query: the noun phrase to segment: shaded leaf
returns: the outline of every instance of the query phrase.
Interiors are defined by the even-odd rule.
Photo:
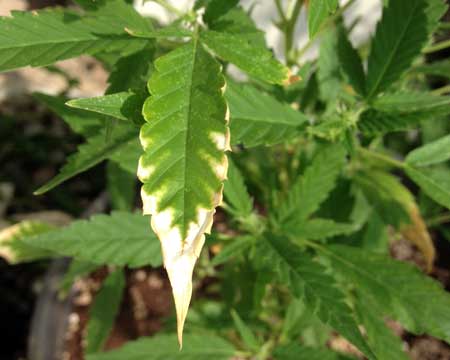
[[[435,141],[424,145],[423,147],[417,148],[408,154],[406,158],[406,162],[411,165],[420,167],[425,166],[436,164],[446,161],[450,159],[450,135],[448,135]]]
[[[161,360],[165,359],[176,360],[228,360],[235,354],[235,350],[233,346],[225,340],[216,336],[208,334],[185,334],[186,344],[181,352],[175,345],[176,337],[174,336],[161,334],[151,337],[144,337],[128,343],[119,349],[103,353],[88,355],[86,360],[140,360],[144,358],[148,360]]]
[[[227,179],[224,184],[224,192],[225,198],[230,206],[232,213],[239,217],[246,217],[252,214],[253,206],[253,201],[249,194],[245,185],[243,177],[239,170],[231,159],[232,158],[228,158],[228,170]]]
[[[89,310],[89,318],[86,330],[86,343],[85,354],[89,354],[101,351],[108,338],[114,324],[115,318],[118,312],[122,298],[123,293],[125,286],[125,278],[123,269],[118,269],[108,275],[99,291],[95,296],[93,303]]]
[[[64,256],[70,256],[76,259],[100,265],[107,264],[121,266],[139,267],[146,265],[161,266],[160,247],[155,235],[148,228],[149,218],[141,215],[124,212],[114,212],[110,215],[95,215],[89,220],[79,220],[75,221],[67,227],[56,230],[37,236],[28,237],[24,239],[26,243],[36,247],[54,252]]]

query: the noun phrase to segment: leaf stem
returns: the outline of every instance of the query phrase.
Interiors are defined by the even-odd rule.
[[[449,213],[445,213],[437,216],[433,218],[426,220],[426,225],[429,227],[433,227],[441,225],[450,222],[450,211]]]
[[[423,53],[427,54],[439,51],[450,47],[450,39],[449,39],[430,46],[425,48],[423,51]]]
[[[402,169],[405,168],[405,164],[401,161],[395,159],[391,157],[381,153],[377,152],[361,147],[359,147],[358,150],[363,156],[368,157],[379,160],[385,163],[390,165],[390,166]]]
[[[450,93],[450,84],[449,84],[434,90],[431,93],[434,95],[443,95],[449,93]]]

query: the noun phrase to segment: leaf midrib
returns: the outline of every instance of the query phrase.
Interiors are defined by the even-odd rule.
[[[414,15],[418,6],[418,2],[416,2],[416,3],[412,11],[411,10],[411,15],[406,25],[402,31],[400,36],[397,39],[397,41],[394,47],[394,51],[392,51],[388,57],[388,60],[382,70],[374,86],[371,87],[371,90],[368,96],[370,100],[374,95],[379,87],[381,81],[384,77],[387,70],[391,65],[394,56],[397,52],[400,45],[403,41],[402,40],[406,34],[407,30],[410,26],[411,22],[414,17]]]

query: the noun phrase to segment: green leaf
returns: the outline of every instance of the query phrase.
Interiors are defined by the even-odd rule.
[[[143,40],[128,39],[124,34],[124,26],[127,22],[124,18],[120,19],[119,15],[87,18],[83,18],[74,12],[57,9],[48,9],[32,12],[13,12],[13,17],[0,17],[0,72],[26,66],[42,66],[51,64],[57,61],[72,58],[84,54],[95,54],[107,51],[120,51],[124,54],[146,44]],[[131,6],[127,6],[127,14],[135,13]],[[127,21],[137,18],[134,16]]]
[[[76,259],[100,265],[107,264],[121,266],[139,267],[146,265],[158,266],[161,264],[160,247],[155,235],[148,228],[149,218],[141,215],[124,212],[113,212],[110,216],[104,215],[95,215],[89,220],[77,220],[67,227],[56,230],[37,236],[28,237],[23,240],[28,244],[66,256],[70,256]]]
[[[420,54],[422,49],[427,43],[438,23],[439,18],[446,12],[446,6],[442,0],[397,0],[389,2],[389,6],[384,8],[382,18],[377,27],[368,61],[367,88],[367,97],[370,99],[390,86],[410,67],[414,59]]]
[[[245,185],[243,177],[239,170],[234,163],[231,158],[228,158],[228,169],[227,180],[224,184],[224,192],[225,198],[230,206],[231,212],[237,216],[245,218],[251,215],[253,208],[253,201],[249,194]]]
[[[40,102],[44,104],[52,111],[63,119],[75,133],[85,136],[93,135],[98,132],[103,125],[105,118],[82,110],[72,109],[68,108],[65,104],[68,99],[63,97],[50,96],[42,93],[36,93],[32,95]]]
[[[358,230],[356,226],[352,224],[343,223],[339,223],[329,219],[323,219],[318,218],[314,219],[308,220],[306,222],[296,223],[291,223],[284,228],[285,231],[291,235],[299,238],[313,240],[321,240],[340,235],[347,235]]]
[[[168,38],[183,38],[192,37],[193,33],[189,30],[185,29],[181,27],[176,24],[171,24],[167,26],[156,30],[145,29],[143,32],[141,29],[135,29],[132,25],[126,28],[125,29],[127,33],[134,37],[141,38],[151,39]]]
[[[359,330],[351,309],[347,304],[344,294],[341,292],[332,276],[328,275],[325,268],[320,264],[312,259],[311,255],[302,251],[296,246],[292,244],[285,238],[280,238],[270,237],[265,240],[270,244],[271,253],[270,257],[273,263],[280,262],[281,270],[287,279],[289,290],[297,297],[301,299],[309,307],[310,311],[314,311],[321,321],[329,325],[350,341],[364,353],[370,357],[372,354]]]
[[[222,93],[225,83],[220,64],[204,49],[196,38],[192,41],[161,57],[155,63],[155,71],[149,81],[149,91],[151,95],[145,103],[143,111],[146,122],[141,129],[140,138],[144,151],[139,161],[138,176],[143,183],[142,191],[143,209],[144,214],[152,214],[152,226],[161,241],[165,265],[172,285],[177,310],[180,342],[182,329],[191,296],[191,279],[193,268],[204,243],[204,233],[210,231],[215,209],[221,202],[223,186],[228,167],[225,152],[229,147],[229,134],[226,117],[226,104]]]
[[[376,355],[378,359],[389,360],[408,360],[409,358],[403,350],[402,340],[393,334],[392,330],[388,329],[385,323],[384,323],[382,314],[376,311],[376,308],[366,296],[358,296],[355,304],[355,308],[362,325],[363,325],[367,335],[367,340]]]
[[[136,177],[135,173],[131,173],[123,169],[114,162],[109,162],[107,168],[107,186],[110,198],[112,208],[115,210],[127,211],[131,211],[134,205],[136,185]]]
[[[139,93],[130,92],[123,92],[97,97],[71,100],[66,103],[68,106],[110,116],[120,120],[129,121],[133,121],[136,125],[141,125],[144,121],[140,110],[145,100],[149,95],[143,92]]]
[[[324,146],[317,154],[314,158],[311,164],[293,186],[284,202],[280,206],[276,213],[277,221],[282,224],[301,222],[307,219],[307,217],[316,211],[320,205],[327,197],[329,193],[335,186],[336,180],[344,165],[346,153],[343,147],[337,143],[332,145]]]
[[[374,109],[385,112],[396,114],[403,114],[418,113],[424,116],[443,115],[450,113],[450,96],[437,96],[427,92],[401,92],[397,93],[383,95],[375,100],[372,105]]]
[[[408,176],[432,199],[439,204],[450,210],[450,172],[446,169],[428,169],[424,170],[415,168],[411,166],[407,166],[405,170]]]
[[[129,126],[117,126],[110,140],[106,142],[106,136],[103,131],[96,135],[88,138],[86,142],[78,147],[78,152],[68,157],[67,162],[60,170],[59,174],[47,183],[35,191],[36,196],[42,194],[52,189],[67,180],[85,171],[106,159],[114,155],[114,153],[121,150],[125,147],[137,137],[137,130]]]
[[[351,358],[343,354],[339,354],[338,352],[334,352],[325,348],[320,348],[306,347],[295,343],[286,346],[278,347],[274,350],[274,360],[297,360],[301,359],[314,360],[349,360],[353,358]]]
[[[200,36],[201,40],[218,56],[224,60],[232,63],[250,75],[272,84],[282,84],[288,80],[289,76],[289,69],[273,58],[273,55],[266,48],[249,42],[247,37],[225,32],[210,31],[203,31]]]
[[[343,274],[347,280],[355,284],[361,293],[372,298],[377,305],[379,310],[399,321],[410,331],[416,334],[426,333],[450,342],[450,295],[443,290],[439,283],[424,275],[416,268],[409,264],[395,261],[383,256],[368,252],[352,247],[340,245],[334,245],[322,249],[323,253],[332,261],[333,268]]]
[[[215,266],[222,264],[228,261],[233,257],[237,256],[243,253],[247,250],[251,248],[255,240],[253,236],[240,236],[233,239],[230,244],[225,244],[224,248],[212,259],[211,264]]]
[[[376,136],[391,132],[404,131],[418,126],[422,120],[427,120],[428,115],[423,113],[395,113],[381,112],[373,109],[369,109],[360,114],[360,116],[357,125],[360,131],[364,134],[370,136]]]
[[[130,55],[121,57],[113,66],[110,74],[108,80],[109,85],[106,94],[113,94],[125,91],[134,93],[141,94],[144,89],[153,69],[151,61],[154,59],[155,47],[152,41],[145,48]],[[133,68],[133,72],[129,70]],[[139,105],[139,109],[143,108]]]
[[[245,323],[234,309],[232,309],[231,314],[235,327],[238,331],[241,338],[245,344],[248,349],[257,352],[261,348],[261,344],[259,342],[256,338],[252,331]]]
[[[336,0],[312,0],[309,2],[308,15],[308,27],[309,35],[310,39],[314,37],[321,28],[327,19],[329,15],[333,13],[336,9],[338,4]]]
[[[426,75],[428,75],[442,77],[450,79],[450,60],[446,59],[447,60],[436,61],[432,63],[428,64],[425,64],[417,66],[410,70],[414,73],[422,73]]]
[[[420,167],[425,166],[436,164],[446,161],[450,159],[450,134],[440,139],[416,149],[409,153],[406,158],[406,162],[411,165]]]
[[[239,0],[210,0],[207,5],[203,17],[206,24],[211,24],[219,18],[225,15],[239,3]]]
[[[109,276],[104,281],[101,288],[95,297],[92,306],[89,311],[89,319],[86,331],[86,343],[85,354],[90,354],[101,351],[109,336],[114,324],[115,318],[118,312],[122,299],[123,292],[125,287],[125,277],[123,269],[119,269],[107,275]]]
[[[207,360],[228,360],[235,355],[235,350],[233,346],[225,340],[214,335],[206,334],[185,334],[186,343],[181,352],[176,345],[176,337],[171,335],[164,335],[162,334],[151,337],[143,337],[135,341],[129,342],[119,349],[103,353],[88,355],[86,360],[141,360],[145,358],[147,360]]]
[[[299,134],[302,125],[305,125],[308,121],[306,117],[301,113],[292,109],[289,105],[280,103],[276,99],[265,93],[260,91],[249,85],[240,85],[229,82],[227,88],[225,95],[230,109],[231,119],[230,126],[232,143],[235,144],[243,143],[245,146],[250,147],[261,145],[272,145],[284,142],[293,138]]]
[[[348,38],[348,32],[343,26],[339,26],[338,31],[337,53],[338,53],[339,62],[342,68],[342,70],[348,82],[359,95],[364,96],[365,94],[365,75],[362,60],[358,53],[354,48]]]
[[[10,264],[16,264],[44,259],[52,257],[52,253],[42,249],[24,241],[28,237],[49,232],[56,228],[56,227],[46,223],[35,221],[23,221],[17,224],[1,229],[0,234],[0,257],[7,261]]]
[[[318,67],[317,73],[321,98],[332,106],[334,101],[339,97],[342,92],[341,79],[341,66],[340,59],[338,56],[338,35],[336,29],[330,29],[323,37],[320,44],[320,52],[318,62],[317,61]],[[318,1],[316,0],[311,3],[324,3],[324,1]]]

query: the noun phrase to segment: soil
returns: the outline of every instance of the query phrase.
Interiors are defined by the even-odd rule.
[[[105,345],[104,349],[109,350],[120,347],[125,343],[138,337],[152,335],[160,330],[164,321],[173,311],[173,304],[170,285],[164,270],[162,269],[143,268],[138,270],[126,270],[127,283],[120,309],[110,336]],[[89,317],[89,310],[93,299],[108,271],[105,267],[93,273],[90,277],[76,281],[74,288],[76,293],[73,303],[73,310],[69,317],[69,325],[66,337],[66,350],[63,355],[63,360],[83,360],[83,337]]]

